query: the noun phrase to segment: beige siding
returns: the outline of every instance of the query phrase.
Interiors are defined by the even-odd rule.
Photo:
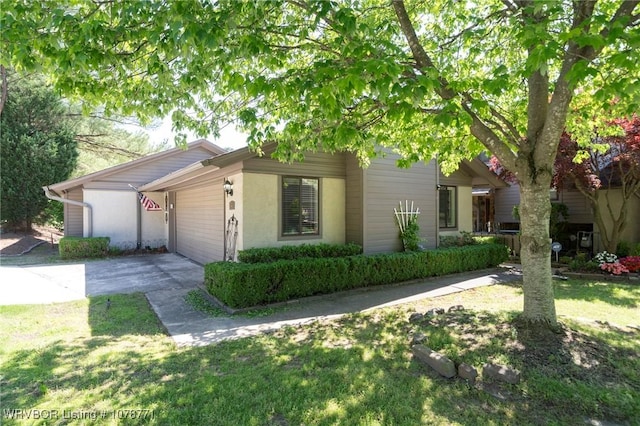
[[[129,189],[128,184],[138,186],[147,183],[194,163],[211,157],[212,153],[202,148],[196,148],[191,150],[180,152],[174,155],[124,170],[102,177],[84,185],[88,188],[99,189]]]
[[[345,162],[346,154],[340,153],[333,154],[321,153],[310,153],[305,155],[305,162],[296,162],[289,164],[284,164],[267,156],[251,158],[243,162],[243,170],[247,172],[260,173],[269,173],[283,175],[307,176],[314,177],[345,177]]]
[[[365,253],[375,253],[399,251],[402,249],[398,228],[393,209],[406,200],[413,201],[415,207],[419,207],[421,213],[419,217],[420,235],[428,240],[424,244],[428,247],[436,247],[436,171],[435,162],[431,162],[427,165],[419,163],[408,169],[398,168],[395,163],[397,157],[389,155],[385,158],[379,158],[373,161],[370,167],[364,171],[364,247]]]
[[[569,223],[582,224],[588,224],[593,223],[593,216],[591,208],[586,198],[578,190],[561,190],[558,195],[558,200],[552,200],[552,202],[557,202],[565,204],[568,208],[569,212]],[[513,206],[520,204],[519,185],[513,185],[508,188],[497,189],[495,193],[495,220],[500,223],[507,222],[520,222],[512,216]]]
[[[346,242],[353,242],[363,246],[364,241],[363,228],[363,211],[364,207],[363,198],[363,171],[358,162],[357,158],[353,155],[349,154],[346,160],[346,216],[345,220],[346,234]]]
[[[80,206],[77,206],[65,203],[64,206],[64,235],[66,236],[83,237],[83,212],[84,208]],[[83,192],[81,188],[75,188],[66,194],[65,198],[76,201],[83,202]]]
[[[513,206],[518,205],[520,202],[519,186],[515,185],[510,186],[512,187],[496,189],[495,194],[495,222],[500,223],[508,222],[509,223],[520,222],[512,216]]]
[[[179,191],[176,194],[175,208],[176,214],[176,251],[181,254],[199,263],[204,264],[214,261],[222,260],[224,256],[224,229],[222,181],[216,181],[208,185]]]
[[[462,170],[458,170],[447,176],[440,173],[440,184],[448,186],[472,186],[472,176],[469,175]]]
[[[576,190],[564,190],[559,193],[558,201],[566,205],[569,211],[569,223],[593,223],[593,217],[592,210],[587,199],[583,194]]]

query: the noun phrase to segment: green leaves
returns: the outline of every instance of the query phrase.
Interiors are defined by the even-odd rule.
[[[572,90],[589,91],[600,105],[617,98],[637,106],[638,55],[632,55],[640,45],[638,29],[628,27],[628,15],[610,23],[619,2],[597,3],[594,13],[575,24],[573,10],[581,2],[534,2],[523,8],[507,8],[500,2],[456,1],[410,2],[405,5],[420,43],[434,66],[417,68],[393,7],[386,1],[255,2],[230,0],[203,2],[197,0],[96,3],[87,0],[66,4],[23,2],[4,5],[0,23],[3,27],[1,61],[29,69],[44,68],[52,77],[57,89],[114,112],[135,113],[142,121],[176,110],[174,128],[195,131],[204,136],[215,134],[221,125],[234,121],[247,130],[254,145],[272,139],[302,150],[315,148],[319,144],[356,151],[362,156],[375,152],[373,144],[384,144],[402,150],[408,159],[427,158],[436,153],[454,153],[454,144],[465,149],[474,118],[493,133],[492,139],[510,152],[520,141],[514,133],[526,134],[528,90],[525,83],[535,71],[549,77],[548,96],[565,80],[558,80],[565,60],[575,61],[565,78]],[[570,46],[602,50],[596,61],[569,55]],[[454,97],[446,101],[439,97],[444,89]]]
[[[76,141],[64,114],[64,109],[59,97],[38,78],[33,76],[27,78],[11,73],[9,77],[11,84],[6,103],[0,117],[0,146],[2,153],[2,165],[3,171],[0,177],[0,211],[1,219],[20,226],[26,225],[30,228],[31,222],[47,207],[47,199],[42,191],[42,186],[66,179],[75,167],[78,155]]]

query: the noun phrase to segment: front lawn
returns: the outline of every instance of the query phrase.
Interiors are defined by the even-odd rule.
[[[327,321],[283,329],[276,333],[199,348],[178,348],[168,339],[143,295],[110,296],[109,308],[106,296],[79,302],[41,306],[0,306],[0,333],[2,424],[56,424],[50,420],[25,420],[31,408],[50,416],[57,415],[66,424],[182,424],[258,425],[341,424],[386,425],[445,424],[580,424],[593,420],[633,424],[640,416],[640,332],[628,325],[640,326],[640,285],[568,281],[556,283],[557,309],[565,327],[555,346],[541,349],[527,346],[528,342],[509,321],[522,304],[521,289],[516,285],[495,285],[413,304],[347,316],[338,321]],[[411,358],[410,337],[421,331],[446,353],[479,367],[487,360],[499,361],[522,369],[523,381],[518,385],[506,385],[498,389],[470,387],[462,381],[439,378]],[[443,316],[428,324],[413,324],[406,321],[412,312],[461,304],[468,310]],[[10,420],[10,414],[23,416],[21,420]]]

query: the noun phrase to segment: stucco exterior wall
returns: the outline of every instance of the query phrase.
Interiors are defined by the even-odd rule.
[[[132,190],[126,191],[92,190],[84,189],[83,197],[85,202],[89,203],[92,207],[93,211],[93,236],[98,237],[106,236],[110,237],[110,245],[115,247],[126,248],[135,248],[137,241],[137,209],[138,201],[136,193]],[[88,220],[84,220],[85,228]]]
[[[141,244],[142,248],[148,247],[155,248],[168,245],[168,226],[165,222],[165,216],[164,211],[145,211],[141,205]],[[153,200],[164,209],[164,193],[160,192],[149,192],[144,194]]]
[[[244,173],[242,177],[242,203],[236,201],[236,216],[240,221],[240,231],[238,245],[238,249],[244,249],[258,247],[271,247],[289,245],[320,243],[333,243],[340,244],[345,242],[345,184],[344,179],[332,178],[321,178],[320,189],[321,204],[320,221],[320,236],[301,239],[293,238],[280,238],[278,225],[280,217],[279,196],[280,176],[271,174],[249,173]],[[234,181],[234,198],[238,198],[235,191],[236,185]]]
[[[622,234],[621,241],[632,243],[636,243],[640,242],[640,197],[632,196],[627,203],[627,221],[626,226]],[[607,192],[603,191],[599,198],[599,207],[601,212],[603,212],[603,220],[609,232],[612,226],[612,221],[607,211],[607,197],[614,212],[617,214],[622,202],[621,189],[614,189]],[[596,224],[594,222],[594,232],[600,232]]]

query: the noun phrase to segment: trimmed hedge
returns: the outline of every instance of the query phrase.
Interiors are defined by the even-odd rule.
[[[205,285],[210,293],[231,308],[245,308],[269,303],[280,302],[302,297],[364,287],[389,284],[416,279],[494,267],[508,259],[508,250],[506,246],[498,244],[483,244],[456,248],[366,256],[362,255],[334,258],[304,258],[296,260],[280,260],[268,263],[248,263],[216,262],[205,265]]]
[[[362,247],[354,243],[346,244],[330,244],[323,243],[317,244],[288,245],[280,247],[254,248],[239,251],[238,256],[239,261],[245,263],[258,263],[275,262],[279,260],[291,260],[303,258],[332,258],[358,255],[362,253]]]
[[[102,257],[107,256],[110,239],[109,237],[94,237],[90,238],[72,237],[63,237],[59,242],[59,254],[62,259],[87,258]]]

